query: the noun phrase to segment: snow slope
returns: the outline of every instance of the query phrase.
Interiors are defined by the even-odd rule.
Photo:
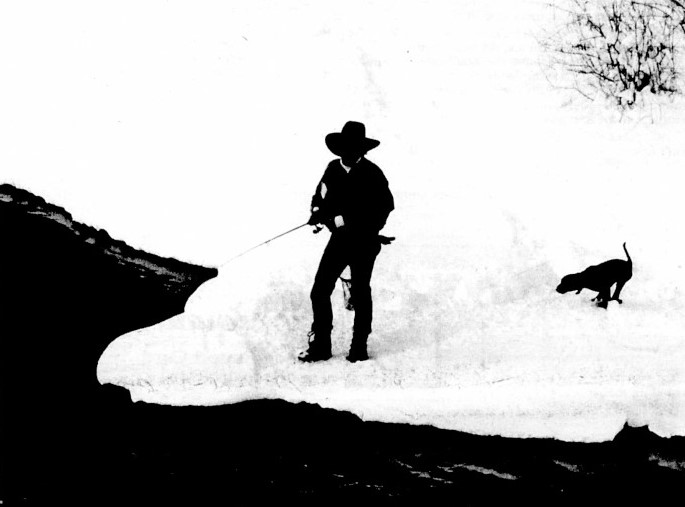
[[[602,224],[590,232],[594,243],[568,240],[562,227],[553,235],[545,228],[528,227],[490,202],[463,201],[448,194],[431,199],[427,224],[441,216],[454,217],[439,228],[403,227],[401,211],[386,230],[399,238],[381,252],[374,275],[374,331],[370,340],[371,361],[350,365],[344,358],[351,334],[352,314],[344,309],[341,286],[333,295],[335,313],[334,358],[326,363],[305,365],[295,359],[305,345],[311,318],[308,295],[325,237],[300,230],[221,267],[219,277],[204,284],[189,300],[185,313],[156,326],[126,335],[113,343],[100,361],[100,379],[129,387],[136,399],[169,404],[218,404],[256,398],[280,398],[290,401],[305,401],[347,411],[372,420],[425,424],[483,434],[564,438],[568,440],[599,440],[611,438],[626,423],[646,425],[661,435],[685,434],[685,371],[683,273],[679,251],[670,250],[677,241],[679,213],[661,214],[660,209],[640,208],[653,219],[624,223],[624,216],[639,216],[626,206],[620,215],[596,218]],[[622,258],[621,241],[625,239],[635,263],[634,277],[623,290],[624,305],[611,302],[606,312],[589,302],[594,293],[558,295],[554,290],[561,276],[609,258]],[[672,186],[669,194],[662,193],[667,206],[683,206],[677,200],[678,189]],[[409,195],[400,204],[412,209],[425,209]],[[632,185],[613,187],[621,203]]]

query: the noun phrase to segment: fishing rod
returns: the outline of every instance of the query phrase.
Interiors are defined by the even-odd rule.
[[[308,225],[313,225],[315,228],[313,232],[316,234],[320,232],[324,228],[319,224],[312,224],[308,221],[291,229],[254,246],[231,258],[218,266],[219,268],[254,250],[275,240]],[[388,237],[380,235],[377,237],[381,245],[390,245],[395,239],[395,237]]]
[[[231,258],[218,267],[222,267],[227,264],[248,253],[281,237],[282,237],[310,224],[307,222],[297,226],[287,231],[282,233],[254,246]]]

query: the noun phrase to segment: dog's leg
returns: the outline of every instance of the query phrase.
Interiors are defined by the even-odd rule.
[[[616,288],[613,295],[612,299],[618,301],[619,304],[622,304],[622,300],[619,298],[621,290],[627,281],[626,280],[622,280],[617,282]]]
[[[606,309],[608,306],[608,302],[610,298],[610,286],[599,291],[594,301],[597,301],[597,306]]]

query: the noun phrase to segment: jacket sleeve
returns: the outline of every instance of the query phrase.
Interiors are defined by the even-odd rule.
[[[317,185],[316,189],[312,197],[311,202],[311,211],[313,212],[321,209],[326,190],[325,184],[322,178]]]
[[[321,223],[327,224],[331,217],[329,204],[326,200],[326,196],[328,192],[328,188],[327,183],[329,179],[328,177],[328,167],[318,184],[312,197],[310,210],[312,214],[316,213],[322,221]]]
[[[388,182],[384,175],[380,172],[378,183],[377,207],[372,218],[376,230],[380,231],[386,224],[388,216],[394,209],[394,198],[389,188]]]

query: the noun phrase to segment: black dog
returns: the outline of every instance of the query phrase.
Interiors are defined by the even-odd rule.
[[[564,276],[556,289],[561,294],[575,290],[577,294],[584,288],[598,292],[597,296],[592,301],[597,301],[597,305],[603,308],[607,308],[608,301],[615,300],[621,305],[620,293],[625,284],[632,276],[632,261],[624,243],[623,247],[628,260],[613,259],[597,265],[589,267],[580,273],[571,274]],[[610,290],[613,284],[617,284],[612,298],[610,296]]]

